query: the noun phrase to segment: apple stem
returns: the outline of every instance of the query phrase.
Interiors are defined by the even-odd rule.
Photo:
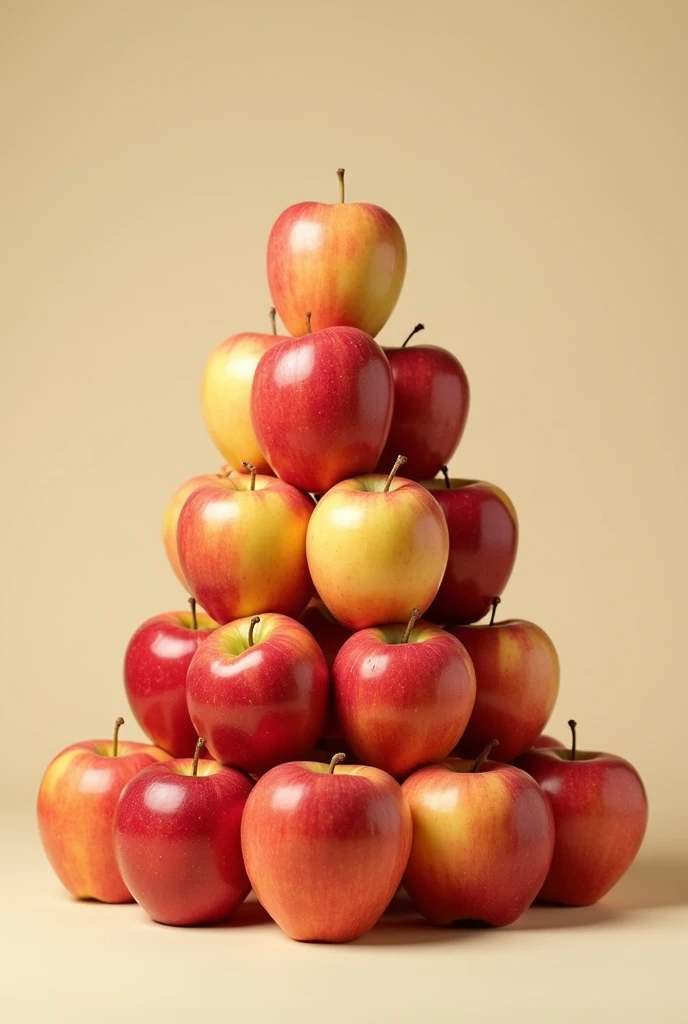
[[[196,743],[192,765],[192,776],[197,776],[198,770],[198,764],[201,752],[205,744],[205,740],[199,737]]]
[[[487,759],[491,751],[494,747],[499,745],[499,742],[496,738],[487,743],[486,747],[482,751],[475,760],[470,770],[471,773],[476,773]]]
[[[113,740],[113,744],[112,757],[118,757],[118,736],[120,728],[124,723],[124,719],[122,717],[118,717],[115,721]]]
[[[339,168],[337,171],[337,175],[339,182],[340,203],[345,203],[345,190],[344,181],[345,169]]]
[[[404,341],[401,346],[401,348],[405,348],[407,344],[415,334],[425,329],[424,324],[419,322],[413,329]]]
[[[275,335],[277,334],[276,323],[276,309],[272,306],[269,311],[269,315],[271,326],[272,334]]]
[[[392,481],[396,475],[400,467],[407,462],[407,458],[403,455],[399,455],[396,460],[395,463],[390,472],[383,489],[383,493],[388,492]]]
[[[309,335],[312,331],[311,324],[311,320],[312,316],[311,312],[307,312],[306,315],[307,332]]]
[[[329,764],[328,774],[334,775],[335,770],[336,766],[346,760],[346,754],[342,753],[336,753],[332,758]]]
[[[575,720],[569,720],[567,724],[568,724],[571,730],[572,735],[571,756],[571,760],[574,761],[576,760],[576,728],[577,724]]]
[[[501,598],[497,596],[493,598],[491,604],[492,608],[491,617],[490,616],[489,626],[493,626],[498,605],[501,603]]]
[[[249,471],[251,478],[249,490],[254,492],[255,488],[255,481],[257,473],[256,467],[251,463],[243,460],[242,465],[245,469]]]
[[[441,471],[444,477],[445,481],[445,485],[446,489],[451,489],[451,485],[448,466],[444,465],[441,467]]]
[[[416,608],[414,608],[406,628],[401,642],[404,644],[408,643],[411,631],[420,617],[420,611]]]
[[[192,626],[193,630],[198,630],[198,624],[196,610],[196,600],[193,596],[187,599],[191,609],[192,621]]]
[[[255,627],[260,621],[260,616],[254,616],[250,621],[249,625],[248,638],[248,644],[251,648],[254,644],[254,631]]]

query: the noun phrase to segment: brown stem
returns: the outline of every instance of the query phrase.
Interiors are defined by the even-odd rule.
[[[400,467],[407,462],[407,458],[400,454],[397,458],[395,463],[390,472],[383,489],[383,493],[388,492],[392,481],[396,475]]]
[[[332,775],[335,771],[336,766],[346,760],[346,754],[342,753],[336,753],[332,758],[329,765],[328,773]]]
[[[251,478],[249,490],[254,492],[255,488],[255,481],[257,472],[256,467],[251,463],[243,460],[242,465],[245,469],[249,471]]]
[[[574,761],[576,760],[576,730],[577,724],[575,720],[569,720],[567,724],[568,724],[571,730],[572,735],[571,756],[571,760]]]
[[[486,747],[482,751],[475,760],[470,770],[471,774],[477,772],[485,761],[486,761],[493,747],[499,745],[499,742],[496,738],[487,743]]]
[[[402,643],[404,644],[408,643],[411,631],[420,617],[420,611],[416,608],[414,608],[402,638]]]
[[[277,335],[276,322],[276,309],[272,306],[269,311],[269,315],[271,326],[271,330],[273,335]]]
[[[197,776],[198,770],[198,763],[202,750],[205,745],[205,740],[199,737],[196,743],[193,759],[192,768],[192,776]]]
[[[196,600],[193,596],[187,599],[191,609],[192,621],[192,626],[193,630],[198,630],[198,623],[196,611]]]
[[[425,329],[424,324],[418,323],[413,329],[404,341],[401,346],[401,348],[404,348],[414,335],[419,332]]]
[[[490,619],[489,626],[493,626],[498,605],[501,603],[501,598],[497,596],[493,598],[491,603],[492,607],[491,617]]]
[[[249,625],[248,638],[248,646],[251,647],[254,645],[254,631],[255,627],[260,621],[260,616],[254,616],[250,621]]]
[[[312,331],[311,324],[311,320],[312,316],[311,312],[307,312],[306,315],[307,332],[309,335]]]
[[[444,477],[446,489],[451,489],[451,482],[450,480],[448,466],[444,465],[441,467],[441,471]]]
[[[114,729],[113,742],[112,757],[118,757],[118,736],[120,728],[124,723],[124,719],[122,717],[118,717],[115,721]]]
[[[339,181],[339,185],[340,203],[344,203],[345,199],[345,190],[344,181],[345,169],[339,168],[337,171],[337,176]]]

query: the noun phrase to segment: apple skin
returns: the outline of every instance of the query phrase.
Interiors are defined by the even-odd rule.
[[[202,474],[191,478],[178,487],[170,499],[164,511],[162,531],[163,542],[168,559],[175,574],[184,588],[190,591],[181,567],[177,546],[177,532],[179,516],[186,501],[198,488],[209,485],[226,486],[225,482],[233,473],[228,467],[217,474]]]
[[[344,643],[353,635],[338,622],[320,599],[314,597],[299,618],[299,622],[306,627],[313,636],[323,652],[331,679],[335,659]],[[331,751],[328,762],[333,754],[339,751],[348,752],[341,735],[341,729],[337,723],[332,698],[331,690],[328,715],[322,734],[323,749]],[[321,750],[317,753],[320,760]]]
[[[193,629],[193,618],[191,612],[168,612],[150,618],[137,629],[127,646],[124,662],[124,684],[130,706],[138,723],[154,744],[176,758],[189,757],[193,755],[198,735],[191,722],[186,701],[186,680],[189,664],[200,645],[218,626],[208,615],[197,613],[197,629]]]
[[[446,521],[437,503],[425,488],[415,482],[395,476],[387,492],[383,491],[387,478],[383,475],[367,475],[339,483],[323,496],[316,506],[309,525],[307,539],[308,565],[318,594],[338,621],[352,631],[374,626],[406,621],[414,607],[422,615],[434,598],[446,567],[449,545]]]
[[[238,472],[242,471],[244,462],[252,463],[260,474],[269,474],[271,470],[255,435],[250,414],[251,392],[255,370],[263,354],[288,336],[254,333],[240,333],[227,338],[211,354],[205,366],[201,388],[201,405],[206,426],[213,442],[224,458]]]
[[[542,734],[531,744],[531,749],[554,748],[563,748],[564,744],[559,740],[547,734]]]
[[[412,628],[407,642],[402,642],[407,627],[403,624],[365,629],[353,635],[340,650],[334,666],[333,684],[336,719],[357,761],[382,769],[397,778],[406,776],[419,766],[443,759],[452,751],[462,735],[472,712],[476,689],[475,674],[468,654],[460,642],[444,631],[420,620]]]
[[[377,471],[389,473],[398,454],[403,453],[408,458],[403,472],[408,479],[421,480],[433,478],[454,454],[463,434],[468,414],[470,397],[468,380],[461,364],[449,351],[437,346],[383,348],[390,365],[394,387],[394,403],[392,420],[386,444],[377,466]]]
[[[127,784],[121,795],[114,822],[114,843],[117,862],[123,879],[136,900],[155,921],[169,925],[198,925],[227,920],[250,892],[241,849],[241,817],[253,783],[245,774],[209,761],[199,761],[197,776],[192,775],[193,759],[185,759],[154,765],[141,772]]]
[[[358,328],[374,337],[388,320],[401,292],[406,270],[406,246],[400,227],[389,213],[375,205],[343,202],[336,204],[305,202],[291,206],[279,216],[270,233],[267,250],[267,275],[273,302],[288,331],[295,337],[306,333],[306,313],[311,312],[313,330],[342,326]]]
[[[499,739],[499,746],[494,749],[494,760],[509,762],[529,750],[540,735],[553,710],[558,695],[560,674],[558,655],[550,638],[538,625],[524,620],[506,620],[492,625],[474,625],[453,627],[446,630],[462,642],[471,658],[476,673],[476,698],[472,715],[457,749],[462,757],[476,757],[492,738]]]
[[[279,614],[262,615],[254,629],[253,646],[249,646],[250,618],[240,619],[217,630],[200,646],[191,663],[187,677],[187,700],[190,716],[198,735],[203,736],[209,751],[218,762],[253,773],[262,773],[279,763],[293,759],[310,751],[322,733],[328,705],[328,672],[324,656],[311,634],[299,622]]]
[[[446,571],[437,595],[427,614],[427,618],[442,625],[473,623],[484,617],[490,608],[493,598],[501,595],[512,573],[518,548],[518,522],[515,508],[506,494],[494,484],[475,480],[449,479],[449,489],[444,480],[425,480],[424,484],[438,501],[447,521],[449,533],[449,556]]]
[[[302,941],[347,942],[359,937],[372,928],[394,896],[406,867],[411,841],[411,817],[398,784],[388,774],[371,767],[339,764],[331,775],[327,765],[314,762],[297,762],[279,765],[259,780],[247,802],[242,823],[242,844],[247,873],[259,901],[278,924],[290,937]]]
[[[533,902],[547,874],[554,846],[554,824],[549,804],[528,774],[512,766],[487,761],[475,772],[470,771],[473,761],[450,759],[441,764],[424,767],[410,776],[401,786],[413,819],[413,843],[403,884],[411,899],[426,918],[438,926],[463,921],[479,921],[498,927],[513,923]]]
[[[308,571],[305,548],[306,531],[314,505],[312,499],[275,477],[260,475],[255,476],[255,490],[250,490],[250,476],[235,474],[220,486],[205,486],[194,491],[186,502],[179,517],[177,539],[182,570],[194,596],[212,618],[222,624],[244,616],[273,611],[296,616],[303,611],[313,593],[313,585]]]
[[[155,762],[169,759],[169,755],[159,748],[135,742],[118,741],[118,756],[112,757],[113,740],[92,740],[70,745],[55,757],[46,770],[40,785],[37,803],[37,816],[41,840],[51,866],[66,889],[77,899],[92,899],[109,903],[132,902],[132,897],[120,874],[115,858],[112,837],[114,815],[122,789],[138,773]]]
[[[336,327],[283,342],[264,355],[256,370],[251,402],[252,420],[259,443],[275,473],[288,483],[306,492],[323,494],[342,479],[375,469],[386,440],[392,415],[393,391],[390,367],[382,350],[370,336],[354,328]]]
[[[597,902],[616,884],[634,860],[643,840],[648,820],[648,803],[643,784],[635,768],[623,758],[601,753],[578,752],[576,761],[571,761],[569,750],[546,748],[529,752],[517,762],[539,785],[549,802],[553,812],[556,836],[552,864],[539,893],[539,899],[554,903],[583,907]]]

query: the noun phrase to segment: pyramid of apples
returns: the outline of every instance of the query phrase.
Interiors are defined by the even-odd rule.
[[[273,301],[272,332],[234,334],[210,355],[203,378],[202,403],[207,427],[226,464],[219,473],[196,476],[176,490],[164,515],[164,542],[171,565],[190,594],[190,610],[157,615],[139,627],[126,649],[124,673],[128,703],[152,745],[120,741],[118,718],[113,739],[75,744],[56,757],[45,773],[37,800],[41,837],[54,869],[73,896],[112,902],[135,900],[158,922],[188,926],[228,919],[252,889],[267,911],[291,937],[303,940],[347,941],[371,929],[401,885],[420,912],[436,926],[465,921],[509,925],[535,900],[583,906],[601,898],[629,866],[639,849],[647,822],[647,799],[637,771],[621,757],[576,751],[575,722],[571,747],[541,735],[558,695],[560,666],[554,644],[539,626],[523,620],[493,621],[515,560],[518,531],[515,509],[504,492],[489,483],[451,479],[446,466],[461,438],[470,404],[467,377],[456,357],[439,347],[417,343],[418,324],[400,347],[383,350],[374,340],[395,307],[406,272],[406,246],[398,223],[379,206],[344,202],[344,171],[339,171],[340,203],[299,203],[280,214],[268,240],[267,271]],[[277,335],[275,309],[289,333]]]

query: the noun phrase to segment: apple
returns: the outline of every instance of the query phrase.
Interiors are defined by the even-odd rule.
[[[499,738],[498,760],[511,761],[530,749],[541,733],[553,710],[559,690],[560,671],[557,652],[549,636],[536,624],[522,620],[493,621],[499,599],[495,597],[490,625],[457,626],[447,630],[462,642],[471,658],[476,672],[476,697],[473,712],[458,749],[462,756],[475,757],[492,736]]]
[[[189,667],[187,678],[187,700],[190,716],[197,733],[205,738],[209,751],[217,761],[253,773],[262,773],[277,764],[306,754],[319,738],[325,721],[328,698],[328,673],[324,655],[308,630],[296,621],[280,614],[267,614],[261,617],[243,618],[216,630],[198,649]]]
[[[519,766],[537,782],[548,800],[553,812],[556,836],[552,864],[539,893],[540,900],[566,905],[583,906],[597,902],[617,883],[636,857],[645,833],[648,819],[648,801],[643,784],[635,768],[623,758],[605,753],[579,751],[576,747],[576,722],[570,720],[573,739],[571,749],[547,748],[531,751],[519,760]]]
[[[318,594],[338,621],[348,629],[357,630],[372,626],[406,621],[411,608],[417,608],[421,616],[434,599],[446,566],[449,545],[446,521],[435,499],[420,484],[395,476],[405,457],[399,456],[389,476],[367,475],[341,482],[324,495],[315,507],[308,529],[307,542],[308,565]]]
[[[280,215],[270,233],[267,251],[267,272],[270,291],[274,304],[290,334],[297,336],[305,332],[305,311],[311,311],[315,330],[338,326],[356,327],[374,337],[386,323],[399,297],[406,271],[406,246],[400,227],[391,215],[378,206],[360,203],[345,203],[344,170],[339,168],[340,201],[337,205],[306,202],[291,206]]]
[[[178,550],[183,573],[194,596],[214,620],[223,624],[240,617],[272,611],[296,616],[304,610],[313,592],[306,559],[305,544],[307,526],[314,504],[311,498],[273,476],[257,475],[253,466],[249,476],[236,474],[224,482],[224,486],[204,486],[193,492],[180,512],[178,527]]]
[[[121,795],[114,820],[114,848],[121,875],[135,899],[155,921],[169,925],[198,925],[227,920],[250,892],[241,849],[241,818],[253,784],[246,774],[210,761],[198,761],[204,740],[198,739],[193,759],[174,760],[147,767],[128,783]]]
[[[396,777],[404,777],[419,766],[445,758],[457,744],[469,720],[475,699],[476,685],[473,667],[464,646],[448,633],[419,619],[415,609],[407,625],[396,624],[362,630],[354,634],[341,648],[334,665],[333,684],[336,719],[356,758],[361,762],[381,769]]]
[[[160,747],[176,758],[192,756],[196,744],[197,734],[189,716],[186,699],[186,678],[191,659],[202,642],[218,627],[209,616],[197,612],[195,598],[190,598],[191,612],[168,612],[150,618],[137,629],[127,646],[124,662],[124,682],[129,703],[139,725],[156,746]]]
[[[564,746],[561,741],[547,734],[542,734],[531,744],[531,749],[554,748],[560,748]]]
[[[289,484],[314,494],[322,494],[342,479],[374,470],[386,441],[392,414],[393,392],[390,367],[382,350],[370,336],[355,328],[334,327],[288,340],[265,353],[256,369],[251,402],[252,420],[260,446],[274,471]]]
[[[422,914],[435,925],[447,925],[456,922],[479,922],[500,927],[514,922],[533,902],[548,872],[554,846],[554,823],[548,802],[530,777],[514,766],[484,760],[493,744],[489,744],[475,761],[452,759],[420,769],[403,782],[402,790],[410,809],[413,823],[413,841],[403,886]]]
[[[241,472],[244,462],[251,462],[260,474],[270,474],[270,468],[261,450],[252,426],[250,410],[251,392],[255,370],[262,355],[276,344],[288,337],[276,335],[275,309],[270,310],[272,334],[240,333],[227,338],[211,353],[204,370],[201,391],[201,405],[206,426],[213,442],[222,455],[236,471]]]
[[[292,938],[303,941],[346,942],[361,936],[375,924],[396,892],[407,863],[411,841],[411,817],[399,786],[390,776],[376,768],[341,764],[343,754],[336,754],[329,765],[315,762],[296,762],[276,766],[258,781],[246,804],[242,824],[242,845],[247,873],[259,901],[277,923]]]
[[[177,488],[167,504],[163,517],[163,526],[162,530],[163,542],[168,559],[175,574],[184,588],[189,589],[180,564],[177,546],[177,531],[179,516],[184,505],[189,496],[201,487],[211,485],[226,486],[225,481],[232,476],[233,472],[229,466],[223,466],[219,474],[201,474],[191,478]]]
[[[322,650],[331,676],[336,657],[344,643],[353,635],[338,622],[320,599],[314,597],[299,618],[300,622],[309,630]],[[334,753],[346,749],[339,724],[336,719],[333,703],[330,698],[327,720],[323,729],[323,734],[317,745],[312,759],[320,759],[322,750],[329,751],[328,762]]]
[[[446,572],[436,597],[426,617],[442,625],[471,623],[483,618],[489,610],[493,597],[501,595],[509,579],[515,562],[518,543],[518,522],[515,508],[506,494],[493,484],[474,480],[450,479],[444,466],[445,480],[425,480],[424,484],[438,501],[447,521],[449,533],[449,556]]]
[[[51,866],[66,889],[78,899],[92,899],[109,903],[131,902],[132,897],[117,868],[112,839],[113,820],[121,791],[134,776],[155,762],[167,760],[170,756],[159,748],[135,742],[120,742],[117,736],[124,719],[116,718],[113,740],[93,740],[72,744],[56,756],[45,771],[40,785],[37,802],[37,816],[41,840]]]
[[[399,451],[408,456],[404,474],[410,479],[421,480],[434,477],[454,453],[462,437],[468,415],[470,395],[468,380],[460,362],[447,349],[430,345],[406,347],[413,336],[425,327],[419,323],[399,348],[383,347],[391,368],[394,390],[393,416],[387,441],[377,467],[378,472],[389,472]]]

